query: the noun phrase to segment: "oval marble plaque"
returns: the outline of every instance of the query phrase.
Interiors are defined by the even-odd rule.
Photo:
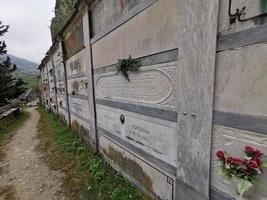
[[[172,93],[174,89],[172,82],[168,75],[161,71],[153,69],[153,70],[142,71],[134,74],[130,74],[130,82],[127,81],[123,76],[114,74],[112,75],[106,75],[99,77],[96,83],[96,89],[97,95],[104,98],[108,98],[124,100],[134,101],[146,103],[150,103],[157,104],[162,102],[166,100]]]

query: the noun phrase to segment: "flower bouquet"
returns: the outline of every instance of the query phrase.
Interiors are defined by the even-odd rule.
[[[220,175],[224,176],[225,177],[230,181],[230,180],[235,179],[237,183],[238,192],[241,197],[243,196],[244,192],[248,191],[254,184],[258,184],[266,188],[267,188],[267,186],[256,178],[259,178],[257,177],[263,174],[263,168],[267,168],[267,160],[264,160],[264,157],[266,157],[262,152],[255,148],[250,146],[245,146],[244,150],[245,156],[242,158],[234,158],[227,154],[227,152],[219,151],[216,153],[218,160],[220,163]]]

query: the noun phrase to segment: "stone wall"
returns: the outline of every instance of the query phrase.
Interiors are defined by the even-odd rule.
[[[251,145],[261,149],[266,155],[267,151],[267,128],[266,124],[267,114],[267,95],[264,91],[267,86],[267,70],[266,66],[267,62],[264,58],[267,52],[266,37],[266,17],[258,17],[267,13],[266,1],[233,0],[231,5],[228,1],[221,1],[219,19],[218,40],[216,60],[215,102],[214,109],[213,145],[213,156],[217,149],[221,149],[226,150],[235,156],[240,156],[243,154],[242,150],[245,145]],[[218,170],[216,158],[212,156],[211,185],[232,197],[236,197],[236,188],[234,183],[229,184],[218,175]],[[262,188],[257,186],[245,194],[245,199],[262,200],[267,199],[267,192]],[[229,6],[232,14],[236,8],[241,10],[245,6],[246,15],[240,17],[241,21],[237,18],[231,23],[228,13]],[[266,181],[267,177],[265,173],[262,180]]]
[[[91,1],[79,2],[76,13],[63,29],[40,66],[41,76],[41,95],[44,103],[51,108],[56,104],[56,113],[90,145],[103,155],[106,160],[139,188],[155,199],[159,198],[168,200],[177,199],[188,200],[194,199],[201,200],[205,199],[224,200],[235,198],[236,194],[235,187],[218,176],[218,166],[214,155],[217,150],[223,149],[237,156],[241,154],[241,149],[248,144],[258,147],[267,153],[266,121],[267,109],[265,89],[267,85],[267,69],[264,57],[267,52],[266,41],[266,6],[264,1],[234,0],[205,0],[201,1],[189,0],[131,0]],[[117,72],[116,67],[120,59],[126,59],[130,56],[134,59],[140,61],[141,66],[138,72],[129,74],[130,82]],[[245,194],[248,200],[267,200],[267,193],[258,187]],[[239,14],[234,12],[239,8]],[[51,67],[54,72],[50,75]],[[42,89],[47,86],[47,90]]]

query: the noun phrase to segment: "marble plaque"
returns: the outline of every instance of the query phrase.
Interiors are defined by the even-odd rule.
[[[88,96],[88,82],[87,77],[83,77],[81,78],[80,78],[68,80],[68,90],[69,94],[76,95]]]
[[[88,119],[89,121],[90,115],[90,111],[88,103],[88,101],[86,100],[79,99],[70,97],[69,100],[70,106],[70,110],[80,116],[85,119]]]
[[[159,120],[149,117],[116,109],[111,108],[104,106],[97,105],[97,116],[98,126],[130,143],[152,155],[176,167],[176,154],[177,156],[176,147],[176,123]],[[123,114],[126,123],[122,124],[120,118]]]
[[[55,68],[55,75],[57,80],[64,80],[65,78],[65,73],[63,65],[60,67]]]
[[[48,72],[52,70],[53,70],[53,65],[51,59],[47,64]]]
[[[173,199],[172,194],[174,184],[173,179],[169,177],[165,174],[161,172],[127,151],[99,134],[99,143],[102,151],[108,159],[110,159],[113,166],[114,164],[121,169],[129,176],[139,182],[143,188],[158,197],[153,199],[171,200]]]
[[[66,91],[65,86],[65,82],[63,81],[57,81],[57,91],[60,93],[65,93]]]
[[[86,66],[86,62],[85,50],[81,50],[81,51],[70,58],[66,61],[66,64],[67,76],[71,76],[82,73],[87,71]]]
[[[67,108],[66,97],[61,95],[57,95],[58,106],[63,108]]]
[[[63,54],[61,48],[58,48],[53,56],[53,59],[55,67],[56,68],[62,64],[63,62]]]
[[[99,0],[94,8],[93,8],[91,16],[92,18],[92,27],[93,36],[102,31],[109,25],[114,23],[119,20],[125,15],[129,12],[133,10],[139,5],[143,2],[139,0],[133,0],[129,1],[121,0],[120,1],[116,0],[110,0],[108,1],[104,0],[100,0],[100,2]],[[142,1],[146,1],[148,0],[144,0]]]
[[[159,69],[154,68],[141,71],[137,73],[130,73],[130,82],[127,81],[122,75],[118,75],[114,73],[111,73],[98,76],[96,82],[96,95],[98,98],[102,98],[133,101],[136,102],[155,104],[169,104],[175,107],[175,98],[176,94],[175,90],[176,78],[176,66],[173,66],[165,68]]]

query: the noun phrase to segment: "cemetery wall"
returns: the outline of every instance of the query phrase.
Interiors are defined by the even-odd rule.
[[[58,37],[40,66],[41,95],[43,104],[52,109],[92,147],[100,154],[117,170],[154,199],[193,199],[202,200],[206,199],[225,200],[236,198],[236,189],[232,183],[228,183],[218,175],[218,163],[214,155],[217,150],[225,150],[236,156],[241,156],[244,145],[251,145],[263,150],[267,155],[267,106],[266,102],[267,74],[266,62],[264,57],[267,52],[267,27],[266,20],[267,7],[264,1],[236,0],[205,0],[201,1],[189,0],[133,0],[87,1],[83,0],[77,3],[75,12]],[[121,59],[128,59],[129,57],[142,63],[138,72],[129,73],[129,81],[116,70]],[[254,189],[245,194],[245,198],[252,200],[267,200],[267,192],[256,186]]]
[[[211,182],[212,187],[220,190],[231,197],[236,197],[236,188],[233,183],[229,183],[222,179],[218,174],[218,164],[214,155],[216,150],[221,149],[226,150],[234,156],[238,157],[242,155],[244,146],[251,145],[262,150],[266,155],[267,151],[267,130],[266,128],[267,106],[266,102],[267,98],[267,93],[263,91],[267,88],[267,70],[266,66],[267,62],[264,58],[267,52],[266,21],[266,16],[267,10],[266,1],[233,0],[232,2],[224,1],[220,2],[217,50],[216,59],[216,72],[214,104],[213,148],[212,159]],[[257,186],[245,194],[245,198],[249,199],[258,200],[267,199],[267,194],[264,188]],[[240,16],[235,16],[236,9],[243,10],[247,14]],[[261,179],[264,183],[267,179],[266,174],[265,173]],[[232,17],[229,20],[229,13]]]

